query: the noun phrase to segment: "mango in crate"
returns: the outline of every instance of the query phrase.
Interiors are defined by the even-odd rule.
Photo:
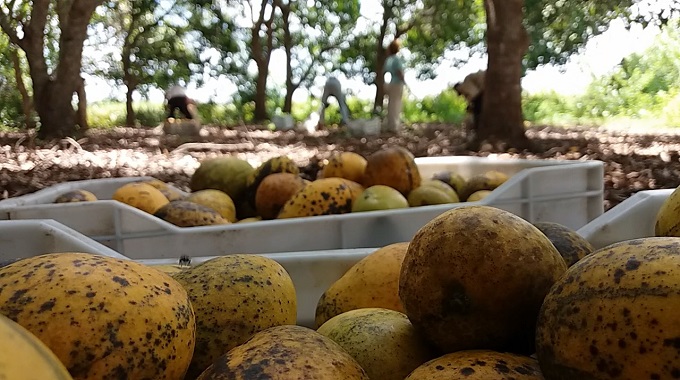
[[[427,180],[423,180],[420,187],[427,186],[436,188],[445,193],[452,199],[452,202],[459,202],[459,198],[457,192],[448,184],[440,180],[434,179]]]
[[[481,347],[524,353],[532,353],[536,320],[543,300],[550,288],[563,274],[567,268],[564,260],[548,238],[529,222],[511,213],[490,206],[464,206],[447,211],[434,218],[419,230],[410,243],[403,261],[399,278],[399,294],[407,315],[417,329],[444,353]]]
[[[74,379],[105,379],[110,378],[147,379],[179,379],[183,377],[190,363],[194,348],[196,327],[194,312],[187,293],[179,283],[163,272],[136,262],[92,254],[75,252],[47,254],[20,260],[0,269],[0,314],[8,316],[40,339],[61,361]]]
[[[337,343],[351,355],[364,369],[371,380],[385,380],[402,379],[423,363],[433,358],[433,350],[415,329],[405,314],[393,310],[378,308],[362,308],[349,311],[336,316],[327,321],[317,329],[319,333],[330,338]]]
[[[112,199],[129,205],[151,214],[153,214],[159,209],[169,203],[168,199],[161,193],[161,191],[149,184],[138,182],[132,182],[120,186],[113,194]]]
[[[545,297],[536,328],[536,353],[546,379],[564,379],[578,377],[584,379],[671,379],[678,376],[678,352],[680,332],[678,313],[680,306],[680,239],[673,237],[648,237],[620,242],[599,249],[569,268]]]
[[[348,179],[352,181],[360,183],[362,180],[367,164],[367,160],[359,154],[352,152],[342,152],[334,154],[328,159],[328,163],[324,166],[321,172],[322,178],[338,177]]]
[[[543,233],[548,237],[564,259],[569,267],[573,265],[580,260],[593,252],[594,248],[590,242],[573,230],[561,224],[552,222],[535,222],[534,225]]]
[[[292,280],[284,268],[274,260],[262,256],[246,254],[234,254],[215,258],[172,275],[189,293],[189,297],[196,313],[197,326],[196,337],[196,348],[188,374],[188,378],[195,378],[215,360],[228,351],[244,343],[254,334],[273,326],[295,324],[297,312],[297,302],[295,289]]]
[[[69,191],[60,195],[55,199],[54,203],[65,203],[76,202],[95,201],[98,199],[94,194],[89,191],[81,189],[74,190]]]
[[[358,212],[382,210],[405,208],[409,207],[408,200],[397,190],[385,185],[374,185],[362,191],[352,205],[352,212]]]
[[[255,206],[257,214],[263,219],[272,219],[276,218],[284,204],[296,193],[310,182],[305,180],[296,174],[290,173],[274,173],[265,177],[261,182],[257,189],[255,197]]]
[[[467,180],[461,191],[458,194],[462,201],[467,201],[470,195],[481,190],[487,190],[492,191],[508,180],[509,176],[499,171],[493,170],[482,174],[473,176]]]
[[[239,203],[243,198],[246,192],[248,176],[255,170],[247,161],[238,158],[225,156],[207,159],[202,161],[191,177],[189,186],[191,191],[193,192],[205,189],[215,189],[223,191],[230,196],[235,203]]]
[[[442,171],[444,172],[439,172],[433,175],[432,179],[441,181],[449,185],[458,195],[461,192],[466,182],[466,181],[460,174],[450,171]]]
[[[357,197],[360,190],[362,190],[361,186],[348,180],[340,178],[325,178],[313,181],[294,194],[283,206],[278,216],[279,219],[324,215],[341,214],[351,212],[353,199]]]
[[[510,353],[479,349],[462,351],[447,354],[432,360],[420,366],[407,376],[404,380],[446,380],[455,379],[478,380],[504,380],[508,379],[523,380],[544,380],[537,360],[527,356]]]
[[[171,202],[157,210],[154,214],[155,216],[179,227],[191,227],[228,224],[231,223],[222,216],[219,212],[212,208],[193,202],[180,200]]]
[[[419,186],[411,191],[408,195],[407,199],[410,207],[415,207],[431,205],[435,205],[453,203],[458,200],[457,196],[454,198],[442,190],[433,186]]]
[[[169,201],[180,200],[184,198],[184,195],[179,191],[173,187],[162,181],[154,178],[155,179],[145,180],[140,182],[148,184],[154,187],[163,193]]]
[[[199,376],[198,380],[243,379],[267,379],[288,380],[311,379],[356,380],[369,380],[368,376],[355,359],[350,356],[345,350],[332,340],[311,329],[294,325],[272,327],[256,333],[245,343],[231,350],[219,358]]]
[[[5,316],[0,315],[0,361],[0,378],[9,380],[16,379],[72,380],[71,376],[53,352],[29,331]]]
[[[478,190],[473,193],[469,196],[468,197],[466,201],[469,202],[475,202],[480,201],[484,199],[489,196],[492,192],[492,190]]]
[[[340,278],[333,283],[322,295],[319,300],[315,312],[315,324],[317,328],[333,317],[348,311],[363,308],[383,308],[403,312],[404,308],[398,294],[400,269],[408,247],[409,242],[403,242],[388,245],[378,249],[355,264]]]
[[[278,156],[269,159],[263,163],[256,169],[250,173],[247,179],[246,199],[254,208],[255,204],[255,199],[258,188],[261,182],[268,176],[275,173],[291,173],[299,176],[299,168],[291,159],[285,156]]]
[[[367,188],[376,185],[383,185],[391,187],[397,190],[405,196],[412,190],[420,186],[421,178],[419,170],[416,164],[413,154],[406,149],[398,146],[383,149],[376,152],[367,157],[367,163],[362,182],[362,185]]]
[[[654,235],[658,237],[668,236],[671,237],[680,237],[680,187],[677,187],[662,204],[655,218]]]
[[[229,195],[219,190],[213,189],[204,189],[192,193],[187,196],[186,201],[192,202],[201,205],[208,207],[216,211],[226,220],[230,222],[236,222],[236,209],[233,201]]]

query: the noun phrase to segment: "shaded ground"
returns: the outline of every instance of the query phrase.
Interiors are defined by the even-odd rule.
[[[29,193],[63,181],[126,176],[151,175],[186,190],[190,176],[204,158],[228,153],[246,159],[255,166],[269,158],[285,154],[297,163],[308,178],[314,178],[321,162],[335,151],[354,151],[366,156],[384,146],[397,145],[406,147],[417,156],[469,155],[488,156],[489,151],[471,152],[459,148],[464,140],[460,129],[442,124],[414,125],[399,136],[387,135],[365,139],[351,137],[341,131],[320,132],[310,135],[292,131],[276,132],[258,130],[251,126],[241,126],[234,129],[204,128],[200,137],[190,138],[164,134],[159,130],[125,128],[91,131],[86,138],[76,141],[70,139],[37,143],[31,135],[24,133],[0,134],[0,200]],[[649,134],[629,130],[617,131],[598,129],[568,129],[548,127],[532,127],[527,132],[544,153],[501,153],[504,157],[570,160],[600,160],[605,162],[605,209],[609,209],[633,193],[641,190],[677,187],[680,183],[680,164],[679,160],[680,134],[675,131],[659,131]]]

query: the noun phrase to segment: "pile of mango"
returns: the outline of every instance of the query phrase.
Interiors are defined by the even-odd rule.
[[[82,253],[48,254],[16,261],[0,268],[0,379],[282,379],[434,380],[443,379],[670,379],[677,376],[680,296],[680,238],[665,236],[629,240],[596,250],[574,231],[555,223],[532,223],[503,210],[483,205],[468,205],[446,211],[422,227],[410,241],[386,245],[363,258],[327,288],[317,302],[313,326],[298,326],[296,285],[290,275],[276,260],[253,254],[236,254],[213,258],[193,266],[186,262],[173,268],[146,266],[136,262]]]
[[[189,180],[191,192],[187,195],[159,180],[133,182],[122,186],[112,195],[114,199],[154,215],[180,227],[212,225],[371,211],[384,210],[482,200],[509,178],[506,174],[494,170],[466,179],[456,173],[449,171],[438,173],[429,179],[422,179],[413,155],[402,147],[389,147],[365,157],[353,152],[336,153],[327,160],[314,181],[303,179],[298,166],[286,156],[273,157],[254,169],[247,161],[227,156],[204,160]],[[54,202],[96,201],[95,195],[85,190],[75,190],[59,196]]]

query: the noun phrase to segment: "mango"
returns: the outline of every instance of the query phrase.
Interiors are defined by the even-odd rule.
[[[0,313],[15,321],[40,339],[61,361],[74,379],[111,379],[115,378],[142,379],[182,379],[187,369],[194,351],[196,325],[194,312],[187,293],[181,285],[170,276],[160,271],[136,262],[103,256],[76,252],[47,254],[21,260],[0,269]]]

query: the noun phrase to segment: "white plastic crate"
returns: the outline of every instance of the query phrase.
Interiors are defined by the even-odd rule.
[[[436,172],[452,170],[467,178],[491,170],[497,170],[510,175],[510,179],[481,201],[380,211],[256,222],[252,223],[186,228],[179,228],[134,208],[114,201],[83,202],[67,204],[49,204],[60,194],[68,190],[80,188],[91,191],[101,199],[106,199],[123,183],[139,179],[99,180],[81,181],[58,185],[31,195],[0,202],[0,219],[55,219],[133,259],[160,258],[173,258],[188,253],[194,256],[210,256],[232,253],[264,253],[377,247],[410,239],[428,221],[447,210],[473,204],[486,204],[509,211],[531,222],[557,222],[576,230],[603,213],[603,163],[598,161],[528,160],[455,156],[419,158],[416,161],[423,178],[431,178]]]
[[[53,220],[13,220],[9,221],[0,221],[0,263],[16,259],[26,258],[47,253],[78,252],[96,254],[124,259],[128,259],[105,246]]]
[[[49,187],[29,194],[0,201],[0,211],[11,209],[19,206],[32,205],[51,204],[55,201],[57,197],[69,191],[80,189],[90,191],[100,200],[110,200],[116,190],[121,186],[127,183],[154,179],[153,177],[142,176],[138,177],[126,177],[71,181],[58,184]]]
[[[674,189],[663,189],[661,190],[650,190],[637,192],[578,230],[577,232],[587,240],[597,249],[619,242],[632,239],[648,237],[653,237],[657,214],[665,200],[670,196]]]
[[[297,323],[302,326],[313,327],[317,302],[325,290],[338,279],[357,262],[377,249],[356,249],[283,253],[263,254],[261,255],[275,260],[285,268],[291,277],[296,288],[298,314]],[[177,264],[178,259],[151,259],[149,260],[136,260],[148,265],[166,265]],[[192,257],[192,265],[203,262],[216,256],[209,257]]]

